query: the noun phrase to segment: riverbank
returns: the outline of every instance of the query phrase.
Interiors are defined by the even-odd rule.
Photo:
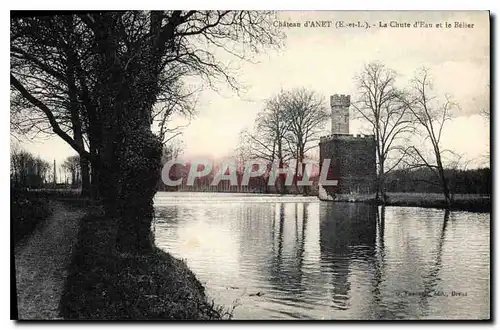
[[[443,195],[435,193],[404,193],[398,192],[396,193],[387,193],[388,200],[387,198],[386,206],[402,206],[432,208],[436,208],[443,209],[447,208]],[[491,212],[491,200],[490,196],[478,195],[455,195],[453,203],[448,209],[452,210],[456,210],[476,212]],[[334,197],[321,198],[319,199],[339,202],[353,202],[375,204],[379,204],[374,194],[339,194]]]
[[[429,193],[425,194],[419,193],[388,193],[388,203],[392,206],[414,206],[430,208],[438,208],[443,209],[447,208],[444,198],[442,194]],[[452,205],[448,208],[451,210],[478,212],[491,212],[491,200],[490,196],[482,195],[465,195],[454,195]]]
[[[205,295],[203,286],[183,261],[177,259],[157,248],[149,255],[139,256],[120,254],[114,249],[114,240],[116,229],[104,216],[88,215],[81,221],[78,239],[72,258],[68,276],[66,280],[60,306],[62,316],[66,319],[109,320],[204,320],[229,318],[231,315],[209,301]]]

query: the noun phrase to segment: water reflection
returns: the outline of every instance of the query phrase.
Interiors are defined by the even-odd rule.
[[[235,318],[252,319],[292,318],[333,319],[346,319],[485,318],[489,312],[489,218],[485,215],[462,212],[449,212],[411,208],[388,208],[349,203],[331,203],[273,198],[247,202],[225,196],[226,200],[215,204],[196,202],[195,196],[187,203],[166,203],[164,195],[162,202],[156,204],[156,239],[159,246],[186,260],[189,265],[207,288],[207,293],[219,303],[229,306],[238,300],[240,305],[235,311]],[[437,292],[467,291],[466,297],[442,297]]]
[[[270,261],[272,265],[270,269],[270,281],[272,288],[278,291],[288,292],[298,294],[304,291],[302,280],[303,275],[302,271],[304,252],[304,240],[305,230],[307,226],[307,215],[306,211],[307,207],[302,203],[291,204],[277,203],[274,208],[273,227],[273,257]]]
[[[373,256],[375,252],[376,230],[376,207],[369,205],[358,205],[351,203],[340,203],[336,204],[328,204],[322,205],[320,217],[320,236],[321,256],[322,266],[326,268],[325,273],[331,274],[332,296],[333,303],[332,307],[336,309],[347,309],[350,304],[350,296],[351,284],[349,279],[351,263],[354,260],[360,263],[373,263]]]

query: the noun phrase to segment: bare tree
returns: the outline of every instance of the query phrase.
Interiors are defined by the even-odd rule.
[[[183,79],[189,71],[184,67],[176,63],[172,63],[169,69],[166,73],[162,73],[160,83],[162,87],[162,93],[157,97],[157,102],[154,106],[151,114],[153,130],[165,146],[171,140],[182,134],[181,130],[187,127],[191,122],[191,118],[196,114],[197,96],[201,90],[201,87],[188,89],[185,85]],[[180,115],[189,119],[188,123],[184,125],[171,126],[172,115]]]
[[[490,120],[490,109],[488,108],[484,108],[480,113],[481,116],[489,122]]]
[[[412,79],[410,90],[406,98],[405,103],[410,111],[414,120],[421,130],[425,141],[429,141],[431,146],[429,155],[423,147],[411,146],[408,153],[412,167],[427,167],[434,173],[440,184],[447,206],[451,205],[452,201],[448,179],[445,174],[443,162],[443,156],[445,152],[452,152],[449,150],[443,149],[441,145],[442,132],[446,122],[452,118],[453,112],[459,107],[446,95],[444,101],[439,101],[437,97],[432,94],[432,83],[429,70],[426,68],[422,68],[417,71],[416,76]]]
[[[288,93],[284,91],[280,91],[279,93],[271,97],[266,101],[265,106],[258,114],[254,125],[253,132],[243,131],[241,137],[243,143],[239,146],[253,159],[257,159],[262,160],[268,163],[268,171],[274,162],[277,162],[278,167],[282,168],[290,158],[292,154],[285,137],[289,131],[291,123],[288,114],[286,106],[288,101]],[[277,185],[278,192],[282,193],[286,193],[286,187],[280,175]]]
[[[488,93],[487,98],[486,100],[485,100],[488,105],[482,108],[481,112],[480,110],[480,114],[489,124],[491,115],[490,112],[490,105],[491,107],[490,100],[490,96]],[[488,84],[488,90],[491,88],[490,84]]]
[[[396,73],[381,63],[373,62],[366,65],[361,72],[355,79],[357,83],[358,92],[355,100],[352,104],[355,112],[355,117],[359,118],[364,122],[368,124],[370,132],[375,136],[376,145],[377,165],[376,198],[381,199],[384,204],[386,200],[385,188],[384,187],[386,175],[398,166],[401,162],[406,153],[405,149],[402,145],[409,133],[414,132],[414,127],[410,117],[410,112],[404,101],[401,101],[401,93],[395,86]]]
[[[11,20],[11,72],[16,75],[11,77],[11,84],[15,89],[11,99],[11,125],[19,132],[26,135],[31,134],[57,134],[72,146],[80,155],[83,182],[82,193],[87,195],[90,185],[88,152],[85,151],[85,123],[82,119],[83,109],[79,100],[79,85],[84,79],[81,58],[86,57],[91,46],[88,40],[88,34],[85,30],[84,26],[71,15],[16,19]],[[39,105],[46,105],[42,109]]]
[[[73,186],[77,186],[81,185],[81,178],[80,157],[77,155],[73,156],[68,156],[64,161],[62,165],[61,164],[62,169],[69,173],[71,177],[71,185]]]
[[[302,88],[289,91],[282,91],[267,100],[265,107],[257,116],[253,133],[245,131],[241,134],[246,143],[241,146],[254,158],[261,159],[270,163],[277,161],[280,168],[291,165],[295,165],[295,177],[298,177],[299,171],[304,174],[305,168],[304,161],[309,150],[316,147],[323,127],[329,117],[325,107],[323,98],[314,92]],[[286,187],[281,177],[279,176],[278,191],[282,193],[286,193]],[[291,159],[295,159],[295,164],[289,164]],[[306,186],[303,193],[308,194]]]
[[[178,139],[174,138],[172,138],[166,143],[164,145],[162,153],[162,161],[161,159],[162,164],[164,164],[168,161],[174,159],[175,159],[181,154],[182,150],[182,141]]]
[[[247,134],[246,137],[248,138],[250,154],[255,158],[262,159],[271,162],[277,160],[281,163],[285,160],[287,152],[284,139],[285,135],[288,131],[290,126],[285,107],[286,97],[286,93],[282,91],[266,101],[264,109],[259,112],[256,119],[253,134]]]
[[[317,143],[319,139],[326,122],[329,117],[325,104],[324,98],[315,92],[304,88],[298,88],[287,93],[286,104],[286,115],[290,123],[289,131],[285,137],[292,147],[296,161],[295,176],[297,177],[300,169],[302,174],[305,173],[305,166],[304,162],[306,153],[313,148],[317,147]],[[308,194],[308,187],[304,185],[304,194]]]

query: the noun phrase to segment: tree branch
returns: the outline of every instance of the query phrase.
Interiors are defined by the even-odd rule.
[[[10,83],[31,103],[38,108],[44,112],[49,122],[52,127],[54,133],[55,133],[59,136],[66,142],[76,151],[82,156],[90,160],[92,159],[89,153],[83,149],[61,128],[50,109],[41,101],[35,97],[25,89],[23,85],[10,73]]]

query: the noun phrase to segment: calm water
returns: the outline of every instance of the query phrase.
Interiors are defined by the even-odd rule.
[[[155,200],[157,222],[155,227],[157,245],[177,257],[184,259],[207,289],[207,294],[218,303],[229,307],[235,305],[234,319],[397,319],[446,318],[483,319],[489,317],[490,245],[490,215],[464,212],[450,212],[431,209],[369,206],[360,204],[321,202],[314,198],[212,193],[158,193]]]

